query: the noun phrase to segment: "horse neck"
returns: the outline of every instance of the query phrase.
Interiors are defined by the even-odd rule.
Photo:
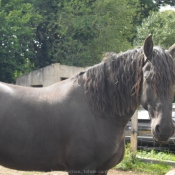
[[[108,94],[110,101],[113,105],[114,111],[118,114],[122,116],[122,115],[126,115],[129,113],[133,113],[137,108],[140,103],[140,96],[142,84],[142,70],[143,60],[139,59],[133,59],[127,58],[129,59],[124,59],[116,60],[112,62],[107,64],[106,67],[108,67],[106,73],[108,90]]]
[[[138,69],[135,69],[135,66],[139,65],[136,60],[130,60],[130,64],[129,61],[122,65],[121,63],[120,65],[116,62],[103,62],[89,69],[86,73],[85,78],[85,83],[84,83],[87,99],[88,97],[89,104],[94,112],[104,117],[109,116],[127,116],[133,113],[137,108],[140,102],[139,99],[141,83],[142,79],[140,75],[138,77]]]

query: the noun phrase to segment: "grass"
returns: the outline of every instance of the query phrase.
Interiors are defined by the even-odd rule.
[[[138,156],[146,158],[150,158],[160,160],[164,160],[175,161],[175,155],[171,153],[167,152],[157,152],[153,150],[149,151],[150,152],[146,151],[138,151],[137,154]]]
[[[132,171],[146,173],[158,175],[163,175],[167,173],[172,167],[170,165],[162,164],[164,163],[160,164],[146,163],[143,162],[139,159],[134,156],[130,150],[130,146],[128,145],[127,144],[125,152],[125,156],[122,162],[115,167],[117,169],[123,170],[126,171],[130,170]],[[137,155],[143,158],[148,158],[160,160],[164,160],[175,161],[175,155],[171,153],[159,152],[157,152],[153,150],[149,151],[139,151],[138,150]]]
[[[150,152],[146,151],[139,151],[138,150],[137,155],[143,158],[148,158],[160,160],[164,160],[175,161],[175,155],[171,153],[167,152],[157,152],[153,150],[149,151]]]

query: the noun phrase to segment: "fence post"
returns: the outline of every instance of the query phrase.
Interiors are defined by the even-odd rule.
[[[138,124],[138,109],[137,109],[131,119],[131,149],[134,155],[136,155],[137,149],[137,138]]]

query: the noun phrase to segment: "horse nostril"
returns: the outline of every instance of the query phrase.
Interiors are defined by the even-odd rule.
[[[156,125],[155,130],[157,133],[160,133],[160,126],[158,125]]]

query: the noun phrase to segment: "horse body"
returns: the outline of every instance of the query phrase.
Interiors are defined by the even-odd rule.
[[[143,47],[119,54],[111,53],[100,63],[88,69],[85,73],[81,73],[67,80],[60,82],[48,87],[35,89],[2,83],[0,85],[0,164],[7,167],[20,170],[42,171],[63,170],[68,171],[69,175],[74,174],[106,174],[108,170],[116,165],[122,160],[124,153],[124,131],[126,124],[140,104],[148,111],[152,122],[151,127],[155,140],[160,141],[166,141],[172,136],[174,129],[171,114],[172,110],[173,88],[175,81],[175,67],[173,61],[175,50],[175,44],[167,52],[161,48],[157,49],[153,48],[153,44],[151,36],[146,39]]]
[[[0,100],[1,98],[0,109],[0,164],[14,169],[25,170],[51,171],[52,170],[68,170],[66,171],[78,170],[83,167],[84,172],[86,170],[99,168],[105,170],[118,163],[118,161],[123,157],[123,129],[118,129],[124,126],[117,127],[112,121],[94,116],[90,109],[86,98],[84,95],[84,90],[83,86],[76,83],[74,79],[71,79],[51,86],[47,88],[38,89],[22,87],[0,83]],[[112,159],[112,164],[110,163],[110,159]],[[116,130],[122,130],[119,132]],[[122,141],[120,146],[120,141]]]

